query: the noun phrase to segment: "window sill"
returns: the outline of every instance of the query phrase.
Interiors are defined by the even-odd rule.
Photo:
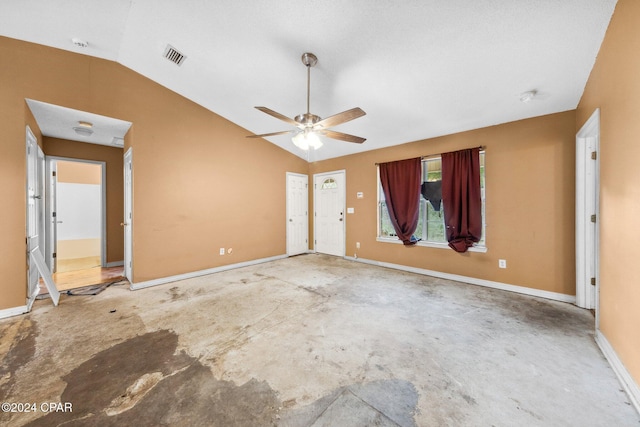
[[[415,246],[424,247],[444,249],[452,249],[445,243],[437,243],[431,242],[419,241]],[[403,244],[402,241],[396,238],[391,238],[377,237],[375,241],[379,242],[397,244]],[[487,253],[487,246],[473,246],[468,249],[469,252]]]

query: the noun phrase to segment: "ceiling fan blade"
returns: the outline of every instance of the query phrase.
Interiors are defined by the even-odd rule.
[[[324,130],[319,133],[325,136],[330,138],[348,142],[356,143],[360,144],[366,141],[366,138],[362,138],[357,136],[347,134],[330,130]]]
[[[301,124],[292,119],[288,117],[274,111],[266,107],[264,107],[256,106],[255,108],[263,112],[281,120],[294,126],[299,127]]]
[[[291,130],[289,131],[282,131],[264,134],[256,135],[248,135],[245,137],[250,138],[259,138],[271,136],[288,134],[291,133],[292,133],[296,130]]]
[[[363,116],[366,114],[363,110],[358,107],[352,109],[330,116],[322,120],[315,124],[315,126],[320,126],[326,128],[332,127],[352,120]]]

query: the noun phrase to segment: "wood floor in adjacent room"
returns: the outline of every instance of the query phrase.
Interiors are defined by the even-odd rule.
[[[568,304],[377,267],[329,256],[309,254],[135,291],[125,286],[112,286],[96,296],[62,296],[58,308],[47,299],[35,301],[32,313],[0,321],[0,396],[3,402],[35,403],[35,411],[0,413],[0,424],[15,426],[124,426],[371,426],[638,426],[640,419],[594,341],[593,314]],[[59,403],[58,412],[48,410],[50,402]]]

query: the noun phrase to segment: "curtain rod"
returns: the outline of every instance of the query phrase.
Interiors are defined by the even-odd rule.
[[[444,153],[439,153],[427,155],[424,155],[419,158],[424,159],[434,156],[448,153],[446,152]],[[486,149],[486,147],[484,146],[480,146],[476,147],[469,148],[471,149],[475,148],[479,148],[481,151]],[[375,167],[376,166],[380,165],[380,163],[375,163]],[[458,151],[463,151],[461,150],[455,150]],[[387,162],[381,162],[384,163],[389,163]]]

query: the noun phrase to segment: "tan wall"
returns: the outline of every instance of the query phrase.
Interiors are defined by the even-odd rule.
[[[56,251],[58,261],[63,260],[92,257],[99,257],[101,252],[101,241],[100,237],[95,239],[85,239],[63,240],[58,241]]]
[[[398,146],[311,164],[310,174],[345,169],[347,184],[347,207],[355,207],[355,214],[347,214],[346,252],[349,257],[357,253],[358,257],[466,276],[575,296],[574,193],[574,171],[575,112],[566,112]],[[471,252],[459,254],[449,249],[412,247],[376,241],[377,223],[377,163],[475,147],[481,145],[486,146],[486,253]],[[498,259],[507,259],[507,269],[498,269]],[[364,192],[364,198],[356,199],[356,192]],[[356,242],[361,242],[361,249],[356,250]]]
[[[57,181],[60,183],[75,183],[82,184],[101,185],[102,181],[102,172],[100,164],[90,163],[85,163],[73,161],[58,161],[56,170],[57,174]],[[117,149],[119,152],[119,157],[122,157],[122,149]]]
[[[44,137],[44,151],[46,155],[62,157],[106,162],[106,210],[107,262],[118,262],[124,260],[124,232],[120,224],[123,220],[123,148],[104,146],[48,137]],[[76,162],[65,162],[58,177],[60,182],[74,182],[91,183],[83,181],[96,180],[98,184],[101,180],[100,168],[93,165],[86,165]],[[84,169],[89,166],[89,170]]]
[[[25,215],[25,125],[29,120],[25,98],[32,99],[134,122],[125,144],[133,147],[134,175],[134,278],[136,282],[285,253],[285,171],[307,173],[307,162],[263,140],[245,138],[247,131],[116,63],[11,39],[0,37],[0,56],[13,59],[0,67],[0,127],[3,131],[0,137],[0,198],[6,208],[0,226],[0,275],[6,278],[0,285],[0,309],[24,305],[26,296]],[[218,256],[219,247],[234,247],[233,255]],[[121,177],[122,168],[116,174]]]
[[[640,272],[633,268],[640,258],[640,228],[637,224],[640,213],[640,169],[638,162],[640,151],[638,140],[640,133],[640,28],[637,21],[640,14],[640,3],[636,0],[619,0],[608,30],[577,111],[577,129],[583,125],[597,107],[601,109],[600,179],[600,328],[636,382],[640,384],[640,336],[638,329],[640,318]]]

